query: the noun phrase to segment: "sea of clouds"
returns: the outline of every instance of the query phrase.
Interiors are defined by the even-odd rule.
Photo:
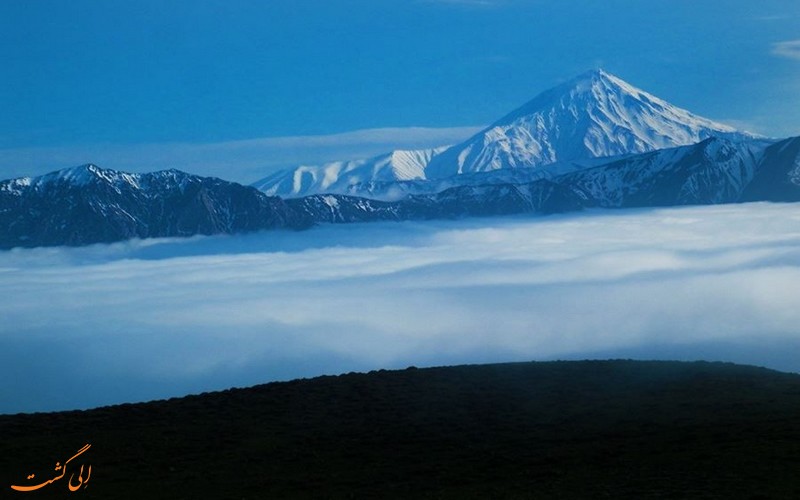
[[[153,399],[301,377],[385,368],[508,361],[598,358],[730,360],[800,373],[800,204],[758,204],[610,211],[542,217],[528,216],[450,221],[360,224],[318,227],[304,232],[265,232],[247,235],[135,241],[78,248],[17,249],[0,253],[0,412],[56,410]]]

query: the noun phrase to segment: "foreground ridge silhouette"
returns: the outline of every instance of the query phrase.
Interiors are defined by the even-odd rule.
[[[482,365],[387,371],[320,377],[139,404],[128,404],[85,411],[0,416],[0,468],[5,487],[29,473],[32,463],[52,467],[46,457],[74,454],[75,443],[92,442],[92,485],[79,493],[82,498],[795,498],[800,498],[800,375],[730,364],[697,362],[582,361]],[[64,491],[41,489],[37,498],[62,498]]]

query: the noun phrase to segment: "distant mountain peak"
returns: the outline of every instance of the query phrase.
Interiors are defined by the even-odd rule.
[[[313,222],[308,215],[288,207],[281,199],[268,197],[255,189],[215,178],[196,176],[175,169],[138,174],[104,169],[90,163],[37,176],[0,181],[0,249],[23,246],[76,245],[117,241],[132,238],[183,236],[198,234],[225,234],[280,227],[299,229],[307,227]]]
[[[635,95],[642,93],[647,94],[646,92],[633,86],[619,77],[601,68],[596,68],[578,75],[567,82],[566,85],[571,85],[580,90],[584,89],[593,91],[600,88],[600,85],[612,86],[620,89],[628,93]]]
[[[50,173],[62,177],[92,175],[102,171],[103,169],[96,165],[91,163],[87,163],[80,165],[61,169]]]
[[[601,68],[594,68],[545,91],[460,144],[448,148],[420,151],[395,151],[366,160],[338,161],[314,167],[303,166],[275,173],[252,185],[268,194],[292,197],[318,193],[363,194],[370,197],[369,186],[415,180],[422,182],[433,180],[440,181],[461,174],[482,173],[505,169],[558,169],[554,165],[641,153],[698,143],[710,137],[719,137],[737,141],[754,138],[755,136],[689,112],[630,84]],[[404,192],[390,187],[391,192]]]
[[[734,128],[691,113],[632,85],[618,77],[601,69],[593,69],[540,94],[532,100],[506,115],[468,140],[451,148],[435,158],[426,169],[427,178],[442,178],[462,173],[487,171],[505,168],[535,168],[558,162],[632,154],[697,143],[709,137],[718,136],[738,140],[752,138],[751,134],[738,132]]]
[[[81,165],[59,170],[37,177],[30,179],[31,183],[41,189],[51,185],[60,184],[66,184],[76,186],[81,186],[93,183],[131,183],[135,181],[136,175],[103,168],[91,163]]]

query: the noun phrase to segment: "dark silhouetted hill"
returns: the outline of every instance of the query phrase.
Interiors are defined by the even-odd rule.
[[[506,364],[371,372],[277,383],[163,401],[60,413],[0,416],[2,498],[231,498],[638,498],[800,498],[800,376],[751,367],[717,363],[586,361]],[[87,488],[70,495],[65,478],[31,493],[13,492],[8,485],[25,483],[27,474],[38,470],[36,478],[53,478],[53,464],[70,457],[87,442],[93,447],[68,467],[84,462],[94,467]]]

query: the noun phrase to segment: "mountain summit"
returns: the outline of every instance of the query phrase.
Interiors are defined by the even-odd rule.
[[[454,146],[432,159],[426,170],[427,179],[442,178],[464,173],[489,171],[506,168],[537,167],[558,162],[640,153],[672,147],[698,143],[710,137],[720,137],[734,140],[753,137],[733,128],[690,113],[631,85],[610,73],[597,68],[543,93],[464,142]]]
[[[319,193],[337,193],[381,198],[380,191],[399,192],[420,188],[419,182],[451,178],[456,175],[494,171],[504,169],[537,168],[557,163],[582,162],[589,159],[643,153],[672,147],[696,144],[712,136],[737,141],[754,137],[727,126],[693,114],[631,85],[609,73],[599,69],[587,72],[545,92],[460,144],[426,151],[388,153],[369,160],[337,162],[312,167],[304,166],[275,173],[253,185],[268,194],[290,197]],[[459,177],[453,184],[472,184],[471,179]],[[413,169],[404,168],[408,158],[413,158]],[[548,167],[548,173],[556,173],[555,167]],[[407,183],[416,178],[414,187]],[[407,182],[401,187],[397,181]]]
[[[267,194],[292,197],[318,193],[333,193],[380,197],[376,190],[405,191],[384,186],[413,179],[421,181],[446,179],[456,175],[519,168],[534,168],[599,158],[642,153],[668,148],[696,144],[711,137],[740,141],[754,136],[691,113],[642,90],[601,69],[589,71],[543,93],[460,144],[433,150],[392,152],[367,160],[340,161],[312,167],[304,166],[275,173],[253,184]],[[409,157],[413,159],[413,169],[409,170],[405,165]],[[457,184],[470,184],[469,179],[461,178]]]

